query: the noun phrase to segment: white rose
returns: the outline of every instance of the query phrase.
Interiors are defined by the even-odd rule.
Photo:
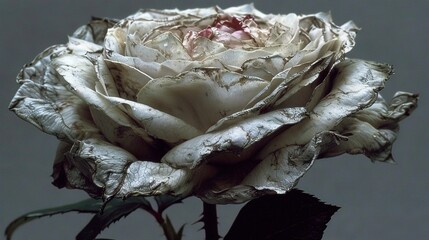
[[[92,195],[106,198],[136,195],[195,195],[210,203],[242,202],[264,194],[283,193],[292,188],[317,158],[347,153],[364,154],[373,160],[386,161],[391,160],[391,146],[396,137],[399,121],[408,115],[416,107],[417,95],[401,92],[395,95],[390,105],[378,94],[393,71],[389,65],[354,59],[346,59],[344,54],[352,49],[357,28],[351,21],[339,27],[333,24],[329,14],[321,13],[310,15],[276,15],[260,13],[251,4],[227,9],[213,8],[181,10],[152,10],[140,11],[120,21],[97,19],[77,30],[69,39],[68,44],[51,46],[22,70],[18,77],[20,87],[9,106],[17,115],[46,132],[56,136],[61,140],[54,166],[54,184],[58,186],[83,189]]]

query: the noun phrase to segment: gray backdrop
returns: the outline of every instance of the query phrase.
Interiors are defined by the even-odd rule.
[[[363,156],[344,156],[318,161],[297,186],[327,202],[342,207],[329,224],[324,239],[425,239],[429,234],[429,176],[429,164],[426,154],[428,147],[428,97],[428,52],[429,37],[427,12],[429,8],[429,1],[382,1],[366,0],[354,1],[334,0],[312,1],[308,0],[286,1],[265,0],[254,2],[262,12],[285,13],[312,13],[320,11],[331,11],[337,25],[352,19],[363,29],[358,34],[356,47],[348,56],[385,62],[395,65],[396,73],[383,91],[383,96],[390,98],[396,90],[403,90],[421,93],[420,106],[411,117],[403,122],[401,132],[394,148],[394,154],[397,164],[372,163]],[[55,138],[42,133],[9,112],[7,107],[17,88],[15,77],[20,68],[48,46],[67,41],[67,34],[88,21],[91,16],[123,18],[141,8],[179,8],[204,7],[216,4],[223,7],[245,3],[245,1],[182,1],[178,2],[157,0],[151,1],[130,1],[123,3],[116,1],[32,1],[0,0],[0,47],[1,110],[0,218],[0,228],[2,232],[7,223],[19,215],[31,210],[72,202],[86,197],[85,193],[75,190],[59,190],[50,184],[51,167],[57,142]],[[72,239],[89,219],[89,215],[73,213],[32,222],[18,230],[14,239]],[[103,232],[102,237],[120,239],[163,239],[161,230],[146,212],[138,211]],[[202,232],[195,233],[201,225],[190,225],[200,217],[201,205],[197,199],[187,199],[184,204],[173,207],[167,213],[171,215],[176,226],[186,223],[185,239],[203,239]],[[240,206],[219,206],[221,235],[229,228]]]

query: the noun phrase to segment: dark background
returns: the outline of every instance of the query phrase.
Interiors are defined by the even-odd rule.
[[[363,156],[347,156],[318,160],[297,186],[329,203],[342,207],[329,224],[323,239],[425,239],[429,234],[429,161],[426,157],[429,145],[428,136],[428,77],[429,34],[427,13],[429,9],[429,1],[385,1],[363,0],[358,1],[330,0],[314,0],[288,1],[263,0],[254,2],[258,9],[266,13],[286,13],[293,12],[307,14],[322,11],[331,11],[338,26],[351,19],[362,28],[357,37],[357,45],[348,56],[394,64],[396,73],[381,94],[388,99],[398,90],[421,93],[420,105],[410,118],[404,121],[393,151],[397,164],[372,163]],[[0,167],[0,228],[2,232],[7,224],[16,217],[31,210],[69,203],[85,198],[87,194],[76,190],[59,190],[50,184],[50,173],[57,140],[53,137],[42,133],[7,110],[8,105],[18,87],[14,79],[20,68],[48,46],[67,41],[67,35],[88,21],[91,16],[123,18],[142,8],[177,8],[181,9],[217,5],[224,7],[242,4],[246,1],[176,1],[108,1],[32,1],[0,0],[0,78],[1,82]],[[15,239],[73,239],[75,235],[89,220],[90,215],[71,213],[35,221],[16,231]],[[113,225],[100,236],[107,238],[124,239],[163,239],[161,230],[145,211],[137,211],[118,223]],[[196,232],[201,225],[192,223],[198,219],[202,208],[199,199],[187,199],[184,204],[173,206],[168,212],[176,226],[186,223],[184,239],[203,239],[203,232]],[[219,206],[221,235],[226,233],[241,205]]]

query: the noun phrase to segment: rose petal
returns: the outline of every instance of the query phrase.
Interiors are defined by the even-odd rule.
[[[137,95],[141,88],[143,88],[148,82],[152,80],[150,76],[143,72],[133,67],[123,63],[105,59],[105,62],[112,76],[113,76],[115,85],[120,97],[131,100],[137,100]]]
[[[89,108],[90,108],[92,117],[96,125],[107,139],[111,142],[116,144],[121,147],[130,152],[139,159],[146,158],[152,159],[154,161],[159,160],[161,152],[155,145],[152,138],[146,133],[144,129],[137,125],[131,118],[101,97],[99,99],[93,98],[90,102]],[[89,97],[89,94],[84,96]]]
[[[376,129],[369,123],[352,118],[345,118],[340,125],[334,129],[338,131],[338,132],[348,137],[348,141],[342,143],[336,148],[330,149],[326,154],[326,156],[333,156],[345,153],[354,154],[364,154],[372,160],[383,161],[389,162],[393,160],[391,153],[391,148],[393,143],[396,139],[396,134],[394,130],[388,129]]]
[[[417,95],[403,92],[398,92],[394,97],[390,106],[387,106],[386,102],[380,96],[374,104],[368,108],[360,111],[343,120],[335,129],[339,133],[348,137],[348,141],[340,143],[337,147],[328,150],[324,155],[327,156],[333,156],[345,153],[356,154],[364,154],[372,160],[377,161],[394,161],[391,152],[392,145],[396,138],[397,133],[399,129],[398,123],[412,112],[417,107]]]
[[[163,33],[168,32],[172,32],[177,33],[175,29],[186,24],[193,26],[195,22],[206,16],[216,14],[215,9],[211,8],[212,9],[193,9],[189,11],[179,11],[176,9],[168,9],[164,10],[148,9],[142,10],[133,15],[130,16],[120,22],[117,26],[119,27],[126,28],[127,32],[127,35],[133,35],[140,39],[144,42],[150,38],[154,38]],[[198,13],[191,13],[193,12],[205,12],[204,15],[198,15]],[[206,13],[211,12],[211,14]],[[179,37],[181,36],[177,35]]]
[[[147,75],[152,78],[156,78],[164,76],[174,76],[181,72],[172,69],[162,64],[155,62],[146,62],[136,57],[123,56],[114,52],[107,52],[105,58],[106,56],[106,61],[109,60],[112,62],[120,63],[139,70]]]
[[[115,27],[108,29],[106,36],[104,40],[104,46],[107,53],[113,52],[118,54],[123,55],[125,54],[125,50],[126,36],[127,34],[125,30],[121,28]]]
[[[116,97],[119,96],[119,93],[114,80],[110,71],[105,61],[103,56],[99,56],[95,64],[95,69],[99,82],[101,85],[102,91],[98,90],[96,91],[103,94],[104,95]]]
[[[72,149],[72,145],[64,142],[60,142],[58,146],[55,160],[54,164],[52,177],[54,178],[53,184],[59,188],[63,188],[63,187],[75,189],[80,189],[84,190],[93,196],[96,197],[100,196],[104,191],[93,183],[92,178],[92,173],[90,172],[90,168],[86,168],[82,171],[75,166],[75,163],[72,158],[68,157],[71,149]]]
[[[94,66],[91,61],[87,58],[83,56],[76,55],[70,54],[64,54],[52,60],[52,65],[57,72],[62,76],[62,78],[68,82],[73,82],[73,84],[85,87],[94,90],[96,82],[98,81]]]
[[[153,149],[149,144],[153,141],[142,128],[136,125],[135,121],[118,108],[110,103],[103,95],[97,93],[92,89],[96,78],[94,67],[91,62],[84,57],[73,55],[63,55],[53,61],[53,65],[58,73],[62,78],[69,91],[80,97],[89,107],[93,121],[103,134],[110,142],[115,143],[127,150],[131,152],[138,157],[147,157],[157,159],[159,152]]]
[[[324,75],[318,76],[324,69],[324,67],[329,65],[332,61],[332,59],[328,54],[323,58],[319,59],[302,70],[302,71],[295,74],[286,79],[276,88],[273,90],[269,88],[275,85],[270,85],[266,87],[253,98],[246,106],[244,110],[235,113],[221,119],[207,131],[209,132],[225,128],[251,117],[257,115],[266,110],[269,111],[276,102],[283,97],[289,97],[297,91],[292,91],[290,95],[288,92],[290,88],[295,89],[294,86],[302,84],[304,86],[315,81],[320,77],[319,81],[324,79]],[[298,101],[305,101],[299,105],[304,106],[306,99],[297,98]],[[264,96],[269,92],[271,92],[268,96]],[[294,105],[297,102],[291,101]],[[281,107],[276,108],[280,109]]]
[[[57,147],[56,155],[54,161],[52,177],[54,179],[52,183],[59,188],[75,185],[73,184],[69,184],[69,180],[67,178],[67,172],[65,168],[63,166],[64,164],[67,160],[65,154],[65,153],[69,152],[72,146],[73,145],[67,142],[60,141]]]
[[[81,99],[80,99],[61,86],[42,85],[30,81],[21,80],[22,85],[17,92],[8,108],[13,111],[24,120],[32,124],[41,130],[49,134],[54,135],[60,139],[66,141],[72,141],[76,139],[81,139],[87,136],[96,135],[100,134],[99,129],[93,124],[89,110]]]
[[[93,19],[89,24],[82,26],[75,31],[72,35],[73,38],[77,38],[80,39],[100,45],[102,45],[108,29],[112,27],[115,23],[116,25],[117,20],[113,19],[103,18],[105,19],[99,19],[93,18]]]
[[[156,62],[160,63],[166,60],[165,56],[161,52],[156,49],[151,48],[144,45],[144,42],[152,32],[163,23],[155,21],[147,20],[140,20],[138,21],[131,21],[128,26],[126,40],[126,56],[137,57],[146,62]]]
[[[261,79],[248,77],[232,72],[213,69],[197,69],[194,71],[185,73],[175,77],[168,77],[156,79],[148,83],[138,94],[137,101],[179,118],[200,130],[204,131],[223,117],[231,114],[241,109],[258,92],[267,85],[267,82]]]
[[[157,78],[167,76],[175,76],[183,72],[189,71],[195,68],[203,68],[207,67],[211,68],[215,67],[225,69],[238,70],[244,62],[250,59],[255,59],[275,55],[281,47],[276,47],[272,48],[267,48],[264,50],[257,50],[247,51],[239,49],[230,49],[208,57],[202,61],[184,60],[167,60],[161,63],[155,62],[148,62],[136,57],[124,56],[114,52],[108,51],[105,53],[106,59],[124,64],[137,69],[153,78]]]
[[[156,138],[164,140],[171,144],[175,144],[192,138],[202,134],[200,131],[178,118],[143,104],[134,102],[119,98],[107,98],[112,104],[119,105],[123,106],[123,110],[130,116],[135,120],[145,129],[148,134]]]
[[[181,169],[175,169],[163,163],[158,163],[147,161],[138,161],[133,155],[121,148],[99,139],[87,139],[84,141],[76,142],[68,154],[68,158],[82,171],[90,171],[92,174],[92,181],[99,187],[104,190],[104,198],[108,199],[114,196],[119,197],[127,197],[133,195],[157,195],[161,194],[186,195],[190,194],[195,186],[201,182],[200,178],[204,178],[204,175],[200,176],[196,176],[191,172]],[[208,176],[212,175],[209,170],[203,170]]]
[[[87,53],[92,53],[97,52],[101,53],[101,52],[103,49],[103,47],[97,44],[95,44],[91,42],[83,40],[77,38],[69,37],[69,41],[67,45],[67,48],[72,51],[70,52],[73,54],[80,55],[84,55]]]
[[[336,57],[335,54],[339,46],[339,42],[335,40],[334,41],[328,42],[319,46],[315,49],[306,51],[306,53],[301,52],[295,56],[284,65],[285,69],[274,76],[269,86],[259,93],[246,107],[259,108],[263,106],[269,106],[277,102],[277,104],[283,102],[298,90],[296,86],[294,91],[289,91],[292,87],[304,81],[313,77],[317,77],[319,73],[325,70],[328,66],[332,66],[332,63],[336,61]],[[293,65],[291,65],[291,61],[297,62]],[[304,103],[309,100],[303,99]]]
[[[129,165],[133,162],[137,161],[135,157],[130,153],[119,147],[111,144],[100,139],[94,138],[90,138],[83,141],[76,142],[68,154],[68,157],[81,172],[90,172],[92,176],[92,181],[100,188],[104,189],[104,196],[108,198],[116,194],[120,187],[123,183],[124,175]]]
[[[319,13],[315,14],[301,16],[300,25],[303,30],[307,32],[315,26],[320,26],[323,30],[324,38],[326,42],[332,39],[337,38],[342,42],[342,50],[344,53],[348,52],[355,46],[355,41],[356,31],[360,29],[352,22],[348,22],[340,27],[333,24],[331,15],[328,13]]]
[[[343,140],[344,138],[332,132],[323,132],[318,134],[304,146],[296,145],[290,145],[276,151],[267,156],[252,168],[237,168],[227,171],[211,181],[208,185],[206,191],[202,191],[197,195],[208,203],[217,204],[241,203],[266,194],[283,194],[295,186],[300,178],[303,176],[312,165],[314,160],[318,158],[320,152],[333,145],[338,144],[339,140]]]
[[[284,16],[284,15],[276,17],[276,22],[270,31],[270,35],[266,41],[265,45],[288,45],[292,43],[296,44],[299,39],[299,19],[297,15],[293,14],[289,14]]]
[[[291,59],[288,62],[285,66],[285,71],[281,72],[275,76],[273,80],[274,82],[281,81],[286,78],[296,73],[301,71],[305,68],[321,58],[325,57],[328,55],[334,55],[336,60],[343,56],[338,52],[341,46],[341,42],[337,39],[335,39],[327,42],[321,42],[317,45],[317,41],[311,42],[315,44],[313,47],[312,44],[307,45],[303,50],[299,52]]]
[[[191,54],[192,59],[200,61],[204,60],[213,55],[218,54],[227,50],[224,46],[223,44],[213,41],[212,41],[205,37],[198,37],[192,42],[193,46],[191,49],[190,56]]]
[[[67,47],[64,45],[55,45],[48,48],[38,55],[35,58],[31,63],[25,65],[20,71],[17,77],[17,82],[19,83],[23,80],[30,80],[36,83],[44,84],[46,82],[55,84],[59,81],[55,78],[55,74],[53,70],[50,66],[52,59],[63,54],[67,53]],[[48,76],[45,79],[44,76],[46,75]]]
[[[329,53],[314,62],[316,63],[307,71],[304,71],[304,74],[300,77],[300,81],[292,81],[286,87],[285,85],[284,91],[279,92],[277,99],[273,102],[271,108],[276,109],[290,107],[295,107],[297,106],[302,107],[306,105],[313,95],[314,89],[319,85],[325,81],[327,81],[326,76],[329,74],[332,67],[335,62],[334,53]],[[273,92],[276,93],[277,89]],[[280,86],[278,89],[282,89]]]
[[[379,96],[376,102],[370,107],[362,110],[353,115],[354,117],[367,122],[376,127],[385,126],[389,126],[389,128],[395,129],[399,122],[411,114],[417,106],[418,94],[414,94],[406,92],[396,92],[391,101],[390,106],[387,105],[383,98]]]
[[[271,80],[275,75],[284,70],[284,67],[287,61],[286,59],[280,56],[273,56],[262,58],[252,59],[245,61],[241,67],[243,69],[242,72],[243,75],[254,76],[267,80]]]
[[[167,194],[170,195],[177,195],[186,196],[191,194],[193,189],[200,181],[192,176],[190,172],[184,169],[175,169],[163,163],[158,163],[143,161],[138,161],[130,164],[124,173],[124,179],[121,187],[117,193],[117,197],[125,197],[133,195],[145,195],[150,196]]]
[[[252,157],[252,156],[268,139],[287,126],[298,122],[305,118],[305,109],[301,108],[290,108],[270,112],[241,122],[227,129],[202,135],[187,141],[177,146],[164,155],[161,161],[167,163],[176,168],[194,168],[202,163],[219,164],[234,164]]]
[[[328,94],[331,89],[331,85],[334,80],[334,77],[327,77],[319,85],[315,86],[307,103],[306,104],[306,108],[308,111],[312,111],[317,104],[319,103],[322,98]],[[328,76],[332,70],[331,68],[328,73]]]
[[[92,123],[90,113],[84,102],[67,90],[60,82],[56,75],[55,71],[51,66],[51,60],[66,52],[66,48],[60,45],[49,48],[36,57],[34,61],[22,69],[17,78],[21,85],[19,89],[9,105],[9,109],[15,112],[18,116],[39,128],[46,133],[54,135],[65,141],[71,142],[77,139],[81,139],[87,136],[100,135],[99,129]]]
[[[126,54],[127,56],[140,58],[142,61],[147,62],[154,62],[161,63],[167,60],[163,54],[159,51],[155,49],[147,47],[148,46],[143,45],[143,44],[140,39],[135,39],[138,38],[134,35],[128,35],[127,38],[126,50]]]
[[[266,15],[255,8],[253,3],[249,3],[251,4],[246,4],[234,7],[230,7],[223,10],[222,10],[218,8],[216,10],[225,12],[226,13],[230,15],[247,15],[249,14],[254,16],[258,18],[265,18]]]
[[[264,49],[248,51],[240,49],[229,49],[225,51],[218,54],[213,55],[207,58],[206,57],[206,61],[216,59],[225,65],[234,67],[239,68],[242,64],[250,59],[255,59],[257,58],[268,57],[274,54],[273,53],[266,50],[268,50],[269,49]]]
[[[191,60],[191,59],[186,50],[179,39],[171,33],[169,32],[165,32],[148,41],[143,44],[146,46],[155,49],[162,53],[166,59],[177,60]]]
[[[370,106],[377,98],[378,93],[384,86],[384,82],[390,77],[392,70],[390,66],[373,62],[353,59],[348,59],[336,65],[330,74],[334,81],[331,92],[319,102],[310,114],[310,118],[304,120],[276,137],[269,146],[261,152],[261,156],[265,156],[269,153],[281,148],[292,143],[300,144],[304,144],[310,140],[316,133],[331,130],[346,117],[362,109]]]

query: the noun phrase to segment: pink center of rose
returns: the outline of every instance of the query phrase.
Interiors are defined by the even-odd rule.
[[[195,47],[195,40],[200,37],[208,38],[213,41],[222,43],[225,47],[232,48],[237,48],[242,47],[244,42],[252,42],[252,37],[250,34],[249,24],[255,24],[253,15],[247,15],[243,17],[238,17],[226,15],[219,15],[213,23],[204,29],[200,30],[189,30],[186,34],[183,40],[183,44],[187,49],[190,54]]]

